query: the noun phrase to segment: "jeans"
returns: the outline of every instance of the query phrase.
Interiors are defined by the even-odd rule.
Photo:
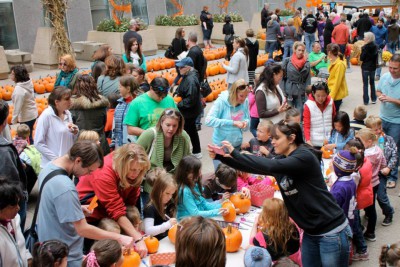
[[[184,129],[188,134],[190,138],[192,144],[193,150],[192,148],[192,153],[195,154],[201,153],[201,150],[199,137],[198,132],[196,128],[196,118],[185,118]]]
[[[306,267],[311,266],[335,267],[340,266],[348,266],[349,261],[350,249],[350,240],[352,236],[351,228],[348,224],[345,228],[338,233],[330,235],[318,236],[312,236],[304,233],[302,244],[302,265]]]
[[[257,128],[260,120],[259,118],[251,117],[250,120],[250,131],[253,135],[255,138],[257,135]]]
[[[400,124],[393,123],[387,122],[389,121],[382,120],[382,127],[384,132],[388,135],[392,137],[393,137],[397,147],[397,150],[400,151],[400,134],[399,136],[400,128]],[[388,179],[391,181],[393,181],[397,182],[398,176],[398,171],[396,167],[395,167],[390,174]],[[398,154],[399,156],[400,159],[400,154]],[[391,173],[393,172],[394,174]]]
[[[292,53],[292,49],[294,42],[293,40],[288,40],[284,42],[284,52],[283,59],[288,58],[286,57],[291,57]]]
[[[387,46],[389,52],[393,54],[395,54],[397,45],[398,45],[398,42],[389,42]]]
[[[339,44],[340,51],[342,54],[343,56],[345,53],[347,44]]]
[[[265,47],[265,53],[269,52],[269,56],[268,59],[273,59],[273,52],[276,50],[277,46],[277,41],[267,41]]]
[[[310,33],[304,32],[304,38],[306,46],[306,50],[309,54],[312,50],[312,45],[315,41],[315,33]]]
[[[339,111],[341,105],[343,101],[342,102],[342,98],[341,100],[334,100],[334,103],[336,111]]]
[[[360,212],[357,208],[353,213],[354,214],[353,231],[353,243],[355,247],[355,251],[358,253],[365,253],[367,250],[367,245],[363,235],[362,225],[361,224]]]
[[[30,131],[29,139],[30,141],[30,145],[33,145],[34,144],[33,135],[32,137],[33,131],[33,127],[36,121],[36,119],[33,119],[33,120],[25,122],[22,123],[26,124],[29,127]]]
[[[375,234],[375,230],[377,218],[376,208],[375,207],[376,197],[379,185],[377,185],[373,187],[373,204],[370,206],[364,209],[365,213],[365,214],[368,218],[368,222],[367,226],[366,233],[373,234]]]
[[[300,95],[298,96],[291,96],[291,100],[290,97],[290,95],[287,99],[289,105],[294,108],[298,109],[301,115],[301,122],[303,119],[303,109],[305,101],[305,95]]]
[[[367,105],[369,102],[368,87],[368,83],[370,86],[371,96],[371,100],[372,102],[376,102],[377,96],[376,98],[375,81],[375,71],[372,71],[362,70],[363,88],[363,99],[364,105]]]
[[[23,191],[23,198],[21,199],[20,200],[18,204],[20,208],[20,209],[18,212],[18,213],[20,216],[21,224],[20,222],[20,227],[23,233],[24,231],[26,219],[27,210],[28,198],[28,193],[27,191]]]
[[[380,207],[384,216],[389,216],[393,214],[394,212],[394,210],[390,203],[390,201],[388,197],[386,187],[387,180],[388,178],[386,176],[379,174],[379,179],[380,183],[378,187],[377,194],[377,200]]]
[[[382,68],[381,67],[377,67],[376,72],[376,77],[380,77],[381,75]]]

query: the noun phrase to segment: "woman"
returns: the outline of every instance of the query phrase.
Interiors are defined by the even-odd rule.
[[[146,64],[146,60],[144,55],[142,52],[141,47],[138,42],[139,41],[135,38],[130,38],[125,48],[125,52],[122,56],[123,61],[126,63],[133,63],[135,67],[139,67],[141,68],[146,72],[147,69]]]
[[[187,51],[186,40],[184,39],[185,35],[185,31],[184,28],[180,27],[176,29],[175,38],[173,39],[171,44],[174,57],[174,59],[178,59],[178,54],[179,56],[182,52]]]
[[[286,123],[282,121],[274,126],[272,141],[277,157],[271,159],[250,155],[242,154],[227,141],[223,141],[223,147],[228,150],[231,157],[217,155],[209,149],[210,158],[215,158],[230,166],[246,172],[265,175],[273,175],[276,179],[289,214],[293,220],[304,232],[302,243],[302,260],[303,266],[348,266],[350,247],[351,229],[345,215],[327,188],[321,172],[320,161],[310,147],[304,144],[302,132],[300,125],[296,123]]]
[[[99,168],[89,174],[80,177],[80,180],[76,188],[78,192],[81,203],[89,204],[94,195],[98,197],[98,206],[86,220],[92,224],[97,224],[104,218],[110,218],[115,221],[126,234],[126,235],[134,237],[138,235],[138,231],[134,227],[131,221],[128,219],[126,210],[127,206],[135,206],[140,194],[140,185],[146,172],[149,168],[150,164],[145,151],[140,145],[134,144],[126,144],[115,151],[104,157],[104,164],[103,168]],[[143,240],[138,239],[135,246],[142,249],[146,248]]]
[[[289,18],[287,22],[287,26],[285,26],[283,31],[284,39],[284,52],[283,59],[288,58],[286,57],[291,57],[292,53],[293,53],[292,48],[294,43],[297,39],[297,35],[296,28],[292,25],[294,24],[294,20],[293,18]]]
[[[29,126],[30,132],[29,138],[31,146],[33,143],[33,137],[32,139],[33,125],[35,124],[38,113],[36,105],[33,84],[26,69],[24,65],[20,65],[11,67],[10,79],[17,84],[12,94],[12,100],[14,107],[11,124],[23,123]]]
[[[35,141],[35,146],[42,155],[41,166],[42,168],[51,161],[66,154],[72,146],[77,138],[79,130],[78,126],[73,124],[72,116],[69,110],[72,101],[71,98],[72,93],[70,89],[63,86],[59,86],[54,88],[54,89],[49,96],[48,101],[49,107],[44,110],[38,120],[36,128]]]
[[[318,19],[318,24],[317,28],[318,32],[318,40],[320,43],[322,48],[323,46],[324,48],[324,36],[323,38],[324,31],[326,24],[326,17],[322,14],[321,13]]]
[[[228,84],[228,90],[230,90],[234,82],[242,78],[247,84],[249,81],[248,70],[247,72],[248,66],[248,49],[246,46],[244,39],[239,37],[235,37],[233,44],[234,54],[231,58],[229,65],[222,64],[223,68],[227,70],[227,76],[226,81]]]
[[[258,84],[256,86],[255,97],[258,113],[260,119],[266,119],[271,120],[274,124],[285,118],[285,112],[289,107],[287,103],[286,99],[279,85],[280,81],[282,80],[283,74],[282,66],[278,64],[272,64],[265,67],[261,75],[260,76]]]
[[[278,40],[278,36],[280,37],[281,35],[280,26],[278,22],[277,21],[277,15],[273,14],[267,24],[266,36],[265,53],[269,53],[268,59],[273,59],[273,53],[277,48]]]
[[[71,55],[68,54],[61,56],[59,60],[59,67],[60,71],[56,76],[56,80],[54,86],[64,86],[72,90],[74,87],[74,85],[79,74],[78,72],[79,70],[76,65],[75,59],[71,56]]]
[[[121,57],[112,55],[105,59],[106,69],[105,74],[99,77],[97,83],[97,88],[100,94],[106,97],[113,93],[119,94],[119,78],[125,74],[125,64]]]
[[[74,123],[78,126],[80,130],[92,130],[97,132],[100,137],[100,142],[104,155],[106,155],[111,151],[105,137],[104,127],[106,122],[106,114],[109,103],[107,99],[98,92],[94,78],[86,74],[80,76],[75,84],[75,87],[72,93],[73,97],[71,98],[72,102],[70,109]]]
[[[323,34],[323,40],[324,38],[323,46],[320,47],[322,47],[325,54],[327,54],[327,47],[332,41],[332,33],[334,29],[333,22],[332,24],[332,19],[334,19],[335,15],[335,13],[331,13],[327,19],[326,20],[325,26]]]
[[[141,68],[134,68],[132,71],[132,75],[135,79],[137,84],[138,84],[140,89],[142,93],[148,92],[150,90],[150,86],[146,79],[145,78],[145,73],[143,69]]]
[[[205,48],[214,48],[214,47],[211,42],[211,37],[213,26],[214,26],[213,23],[212,13],[211,15],[208,11],[209,7],[207,6],[203,6],[203,10],[201,11],[200,18],[203,35],[203,40]]]
[[[225,57],[225,60],[230,61],[231,56],[233,51],[233,39],[235,33],[233,24],[231,24],[231,16],[227,15],[226,15],[224,19],[225,24],[223,25],[222,34],[225,34],[224,41],[226,48],[227,53]]]
[[[163,111],[155,127],[148,129],[141,134],[136,144],[142,145],[149,157],[152,169],[159,167],[163,168],[169,173],[174,174],[177,166],[183,157],[191,154],[190,147],[191,142],[188,134],[184,130],[184,119],[181,113],[177,109],[168,108]],[[144,184],[144,190],[143,195],[148,194],[144,199],[144,204],[148,201],[148,196],[151,192],[152,188],[152,182],[146,180]]]
[[[298,109],[301,115],[303,112],[303,106],[305,102],[305,93],[306,89],[311,83],[310,67],[310,63],[305,56],[305,50],[306,48],[303,42],[296,41],[293,46],[293,50],[294,52],[291,58],[287,58],[282,62],[283,69],[285,76],[283,80],[288,103],[292,107]]]
[[[363,87],[363,99],[364,105],[368,105],[369,101],[368,88],[368,84],[370,85],[371,99],[372,104],[375,104],[377,99],[375,87],[375,72],[377,67],[378,55],[378,47],[375,42],[375,35],[371,32],[366,32],[364,35],[364,40],[365,44],[361,49],[360,61],[362,61],[361,67],[362,71]]]
[[[95,72],[96,68],[95,68],[98,63],[103,62],[104,64],[105,59],[109,56],[113,54],[111,46],[107,44],[103,44],[95,51],[92,57],[94,61],[91,66],[91,72],[93,77]],[[99,74],[97,77],[100,76]],[[96,76],[95,79],[96,81]]]
[[[334,100],[335,110],[339,111],[341,105],[343,100],[348,94],[348,89],[345,75],[347,66],[344,57],[340,52],[340,49],[338,45],[333,43],[328,45],[327,49],[328,53],[327,56],[330,61],[329,70],[328,86],[330,90],[330,97]]]

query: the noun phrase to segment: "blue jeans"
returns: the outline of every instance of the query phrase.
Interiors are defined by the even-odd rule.
[[[36,119],[33,119],[33,120],[25,122],[22,123],[26,124],[29,127],[30,131],[29,139],[30,141],[30,145],[33,145],[34,144],[33,135],[32,137],[33,131],[33,127],[36,121]]]
[[[363,88],[363,97],[364,105],[366,105],[369,103],[368,84],[370,85],[371,96],[371,100],[372,102],[376,102],[377,96],[376,98],[375,79],[375,71],[372,71],[362,70]]]
[[[265,47],[265,53],[269,52],[269,56],[268,59],[273,59],[273,53],[276,49],[277,45],[277,41],[267,41]]]
[[[343,230],[338,233],[330,235],[320,236],[312,236],[304,233],[302,245],[302,263],[304,267],[313,266],[333,267],[342,266],[348,266],[349,261],[350,249],[350,240],[352,236],[351,228],[348,224]]]
[[[389,52],[393,54],[395,54],[397,45],[398,45],[398,42],[389,42],[387,46]]]
[[[384,133],[394,138],[398,151],[400,151],[400,134],[399,136],[400,130],[400,124],[393,123],[387,122],[389,121],[382,120],[382,126]],[[396,167],[395,167],[390,174],[388,180],[392,181],[397,182],[398,177],[397,173],[398,171]],[[400,159],[400,154],[398,154],[399,156]]]
[[[309,54],[312,50],[312,45],[315,41],[315,33],[310,33],[304,32],[304,38],[306,46],[306,50]]]
[[[365,214],[368,218],[368,221],[366,233],[373,234],[375,234],[375,230],[377,218],[376,208],[375,205],[377,193],[379,185],[377,185],[373,187],[373,204],[370,206],[364,209],[365,213]]]
[[[255,138],[257,135],[257,128],[260,120],[259,118],[251,117],[250,120],[250,131],[253,135]]]
[[[291,96],[292,99],[291,100],[289,96],[287,99],[288,103],[291,107],[295,108],[300,112],[301,116],[301,122],[303,119],[303,109],[305,101],[305,95],[301,95],[297,96]]]
[[[355,248],[355,252],[360,253],[365,253],[367,250],[367,245],[363,235],[362,225],[361,224],[360,211],[357,209],[355,209],[353,213],[354,214],[353,231],[353,241]]]
[[[376,76],[378,77],[382,76],[381,75],[382,68],[381,67],[377,67],[376,72]]]
[[[379,179],[380,183],[377,190],[377,199],[378,203],[382,210],[382,212],[385,216],[389,216],[393,214],[394,212],[394,210],[390,203],[390,201],[388,197],[386,188],[387,178],[386,176],[379,174]]]
[[[293,40],[289,40],[284,42],[284,52],[283,59],[288,58],[286,57],[291,57],[292,53],[292,50],[294,42]]]
[[[339,44],[340,51],[342,54],[343,56],[345,53],[347,44]]]
[[[23,198],[19,201],[18,206],[19,204],[20,209],[18,212],[18,213],[20,216],[21,224],[20,222],[20,227],[23,233],[24,231],[26,219],[27,208],[28,198],[28,193],[27,191],[23,191]]]

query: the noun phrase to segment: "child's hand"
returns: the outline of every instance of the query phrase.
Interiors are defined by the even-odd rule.
[[[245,128],[245,123],[242,121],[234,121],[233,123],[233,127],[234,126],[240,129]]]
[[[245,142],[241,145],[241,149],[246,149],[250,147],[250,143],[249,142]]]
[[[175,218],[171,218],[169,221],[169,222],[172,226],[176,224],[177,224],[177,219]]]
[[[224,208],[220,208],[218,214],[223,215],[221,216],[228,215],[229,213],[228,209]]]
[[[384,168],[380,170],[382,171],[380,171],[382,175],[386,176],[390,173],[391,169],[387,167]]]
[[[270,153],[266,147],[262,146],[260,146],[259,151],[260,153],[266,156],[268,156]]]
[[[231,194],[228,192],[224,192],[222,196],[222,200],[224,200],[229,199]]]
[[[328,150],[333,150],[336,146],[336,144],[327,144],[323,146],[325,147],[324,148]]]
[[[241,191],[241,195],[242,193],[246,198],[250,198],[251,197],[250,192],[250,190],[246,187],[242,187]]]
[[[216,155],[215,151],[213,150],[210,144],[208,144],[207,149],[209,153],[209,155],[211,159],[215,159]]]

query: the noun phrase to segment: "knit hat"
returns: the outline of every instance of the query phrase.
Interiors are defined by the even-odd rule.
[[[357,162],[357,161],[354,155],[349,151],[345,150],[341,150],[334,156],[333,161],[333,166],[335,174],[339,177],[346,176],[350,175],[352,173],[356,170]]]
[[[271,257],[269,253],[266,249],[260,247],[252,246],[245,252],[244,259],[244,263],[246,267],[268,267],[272,266],[272,261]]]

